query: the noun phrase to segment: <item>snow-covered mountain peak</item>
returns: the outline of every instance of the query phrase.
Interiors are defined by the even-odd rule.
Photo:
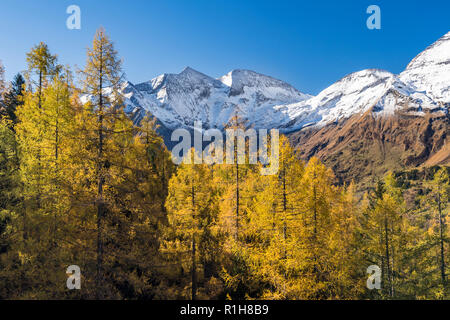
[[[440,103],[450,103],[450,31],[414,58],[400,75],[395,75],[387,71],[375,69],[368,69],[353,73],[346,76],[310,99],[289,105],[276,106],[275,109],[285,114],[291,120],[281,127],[286,131],[294,131],[310,125],[321,126],[345,118],[372,110],[375,115],[388,115],[400,110],[416,115],[423,115],[425,109],[434,112],[438,111],[448,113],[448,107]]]
[[[182,74],[195,74],[204,75],[204,74],[188,66],[187,66],[179,73]]]
[[[281,111],[287,113],[293,121],[286,126],[286,130],[291,131],[296,130],[309,125],[324,125],[328,123],[342,118],[349,117],[354,114],[365,112],[369,107],[374,105],[377,101],[387,90],[394,80],[395,75],[387,71],[376,69],[368,69],[352,73],[344,77],[321,92],[316,96],[304,101],[290,105],[277,107]]]
[[[419,54],[407,65],[406,70],[408,70],[420,68],[427,64],[448,64],[450,60],[450,32],[449,32],[443,36]]]
[[[133,119],[137,121],[147,112],[151,113],[167,128],[191,127],[196,120],[202,121],[204,128],[223,128],[233,115],[238,115],[255,128],[278,128],[286,132],[298,130],[307,126],[320,126],[359,114],[363,114],[370,110],[376,116],[389,115],[398,112],[414,115],[423,115],[427,108],[431,112],[448,112],[448,106],[442,103],[450,102],[450,31],[412,60],[405,71],[398,75],[379,69],[368,69],[348,74],[315,96],[304,94],[285,82],[250,70],[236,69],[217,79],[187,67],[179,73],[166,73],[140,84],[124,83],[122,90],[127,110],[133,113]]]
[[[234,69],[218,79],[220,81],[226,85],[233,88],[237,90],[245,86],[254,86],[263,83],[268,84],[266,83],[279,84],[285,84],[280,80],[275,79],[271,77],[249,70],[241,69]]]
[[[425,92],[433,98],[444,103],[450,103],[450,32],[448,32],[425,50],[419,54],[410,62],[405,70],[400,75],[400,79],[417,90]]]
[[[282,126],[284,131],[294,131],[310,125],[321,126],[343,119],[348,118],[355,114],[362,114],[370,110],[379,115],[386,115],[393,114],[395,111],[407,106],[410,111],[418,115],[421,114],[423,109],[434,109],[439,107],[432,99],[422,92],[416,91],[401,81],[399,77],[387,71],[378,69],[368,69],[352,73],[346,76],[321,92],[316,96],[304,101],[290,105],[274,107],[287,115],[292,119],[286,126]]]
[[[202,121],[205,127],[214,127],[221,128],[236,114],[248,120],[250,124],[262,127],[272,127],[271,117],[265,118],[272,112],[275,105],[286,104],[304,100],[310,96],[302,93],[290,85],[280,80],[248,70],[234,70],[219,79],[215,79],[191,68],[187,67],[178,74],[163,74],[149,81],[135,85],[130,83],[124,86],[122,92],[126,100],[126,110],[141,110],[141,113],[149,112],[158,118],[170,130],[181,126],[190,127],[197,120]],[[140,119],[142,115],[135,118]]]
[[[257,90],[263,90],[269,96],[277,95],[280,99],[288,99],[293,96],[296,97],[297,101],[306,99],[310,97],[310,95],[304,94],[285,82],[266,75],[261,74],[250,70],[240,69],[236,69],[217,79],[227,86],[231,88],[230,95],[239,95],[244,93],[244,91],[251,91],[251,88],[257,88]]]
[[[214,82],[215,79],[198,71],[193,69],[190,67],[185,67],[179,74],[171,75],[181,81],[187,81],[200,83],[198,82],[205,82],[209,83]]]
[[[354,72],[344,77],[329,87],[324,90],[317,96],[322,102],[329,98],[331,92],[331,95],[338,93],[346,96],[356,94],[360,94],[368,90],[372,90],[374,88],[384,88],[388,83],[392,82],[395,75],[385,70],[377,69],[365,69],[365,70]]]

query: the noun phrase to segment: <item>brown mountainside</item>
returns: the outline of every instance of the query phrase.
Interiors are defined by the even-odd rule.
[[[448,140],[449,122],[449,115],[442,112],[428,113],[423,116],[416,116],[397,112],[393,115],[387,116],[378,116],[370,110],[363,115],[356,114],[349,118],[336,123],[332,123],[320,128],[305,129],[289,134],[289,138],[295,147],[299,149],[301,157],[308,159],[313,156],[317,156],[327,165],[333,169],[340,182],[349,182],[353,180],[360,183],[371,182],[390,170],[397,170],[425,166],[450,164],[450,145]]]

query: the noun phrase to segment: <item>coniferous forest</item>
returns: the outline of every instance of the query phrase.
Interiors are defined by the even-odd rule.
[[[7,84],[2,75],[6,66],[0,68],[0,299],[347,299],[449,299],[449,200],[450,194],[449,167],[437,166],[416,170],[388,172],[362,191],[357,182],[343,183],[315,156],[304,162],[286,136],[280,135],[278,174],[261,176],[259,164],[174,164],[161,136],[157,132],[158,123],[150,114],[135,125],[124,109],[119,90],[124,78],[121,58],[104,30],[99,28],[87,52],[86,63],[81,70],[59,64],[57,56],[45,43],[36,44],[26,55],[27,69]],[[81,290],[68,290],[66,269],[72,265],[80,266]],[[381,271],[380,289],[368,289],[368,266],[377,265]]]

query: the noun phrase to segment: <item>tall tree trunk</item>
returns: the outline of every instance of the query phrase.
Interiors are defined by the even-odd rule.
[[[314,170],[313,191],[313,225],[314,223],[313,230],[313,249],[314,247],[313,258],[314,264],[313,269],[313,273],[314,271],[316,281],[319,281],[319,269],[317,265],[317,249],[319,245],[318,243],[317,245],[317,200],[316,173]]]
[[[38,191],[37,198],[37,202],[38,208],[41,208],[41,157],[41,150],[42,149],[38,148],[37,160],[38,164],[38,170],[37,193]],[[39,73],[39,74],[38,103],[39,112],[41,112],[42,106],[42,87],[43,75],[41,69]],[[40,126],[39,129],[40,131]]]
[[[196,246],[195,237],[193,234],[192,243],[192,300],[196,300],[197,286],[197,281],[196,262]]]
[[[284,160],[283,162],[283,169],[282,173],[283,177],[283,236],[285,249],[284,250],[284,259],[288,258],[287,257],[286,243],[287,237],[287,225],[286,221],[287,209],[287,203],[286,184],[286,169],[284,166]]]
[[[391,272],[391,291],[392,297],[395,297],[395,252],[394,247],[395,246],[391,245],[391,259],[392,263]]]
[[[440,189],[438,192],[438,202],[439,222],[440,243],[440,264],[441,278],[442,284],[445,289],[446,283],[446,279],[445,270],[446,266],[445,266],[444,245],[444,224],[442,220],[442,211],[441,204]]]
[[[57,104],[56,108],[57,108],[55,123],[55,169],[56,179],[58,180],[59,174],[58,175],[59,169],[58,163],[59,151],[59,102],[60,97],[59,96],[59,92],[57,92],[57,96],[56,98]],[[54,217],[53,234],[53,246],[57,247],[56,246],[57,240],[57,219],[60,207],[58,205],[58,210],[54,210]],[[59,189],[58,185],[59,181],[56,181],[55,180],[54,184],[56,184],[56,190],[59,191]]]
[[[388,224],[387,217],[385,217],[384,222],[384,230],[385,240],[384,238],[385,246],[385,259],[387,271],[387,277],[389,285],[389,294],[392,298],[392,283],[391,272],[390,263],[389,248],[388,229]]]
[[[239,190],[239,168],[237,156],[237,147],[235,147],[236,149],[236,154],[235,158],[236,162],[236,230],[235,239],[238,240],[239,232],[239,197],[240,199]]]
[[[103,96],[102,92],[103,86],[103,68],[102,53],[100,53],[100,66],[99,89],[99,106],[98,129],[98,137],[99,141],[98,154],[98,173],[97,214],[97,263],[96,286],[96,293],[97,299],[101,299],[103,273],[103,237],[102,233],[104,209],[103,196],[103,190],[104,180],[103,171],[104,167],[103,158],[103,141],[104,137],[103,130]]]
[[[317,199],[316,180],[316,173],[314,172],[313,191],[313,211],[314,227],[313,231],[314,239],[316,239],[317,235]]]
[[[197,286],[197,280],[196,259],[196,252],[195,231],[195,225],[194,228],[192,236],[192,271],[191,275],[192,277],[191,282],[192,280],[191,287],[192,291],[191,296],[192,294],[192,300],[196,300]],[[191,193],[192,199],[193,220],[195,224],[195,192],[194,185],[192,185],[192,195]]]

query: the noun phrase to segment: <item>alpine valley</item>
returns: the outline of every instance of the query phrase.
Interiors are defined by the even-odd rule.
[[[265,303],[270,300],[449,300],[450,232],[450,145],[448,139],[450,116],[450,33],[446,27],[436,35],[433,24],[417,11],[415,28],[430,42],[446,33],[394,74],[386,70],[368,69],[350,73],[314,96],[283,81],[249,70],[238,69],[216,78],[188,67],[177,74],[163,74],[146,82],[136,84],[125,81],[122,57],[106,30],[99,26],[85,52],[85,65],[74,74],[71,65],[82,57],[75,53],[83,49],[78,40],[55,43],[62,36],[83,39],[96,22],[92,19],[82,32],[61,33],[50,18],[39,23],[22,17],[48,17],[57,9],[42,3],[33,7],[15,6],[3,16],[14,22],[14,34],[6,27],[0,60],[0,300],[133,300],[154,301],[168,319],[220,318],[224,315],[281,317],[276,313],[286,305]],[[127,52],[140,53],[149,68],[158,63],[171,66],[186,58],[209,54],[213,44],[201,34],[189,30],[195,1],[163,11],[177,16],[162,15],[161,3],[91,6],[85,0],[83,12],[97,13],[98,23],[111,25]],[[265,19],[251,26],[259,6],[227,3],[223,6],[200,4],[198,25],[203,31],[210,27],[215,41],[229,48],[215,52],[232,60],[258,56],[258,62],[272,61],[274,51],[299,56],[299,47],[281,46],[288,38],[275,38],[264,32],[280,19]],[[409,10],[405,20],[394,21],[403,28],[390,30],[389,38],[367,38],[365,42],[356,41],[363,30],[351,30],[339,47],[359,54],[370,46],[392,50],[381,57],[387,61],[394,61],[392,54],[406,54],[397,37],[411,19]],[[298,45],[317,45],[316,39],[323,40],[319,47],[307,53],[302,61],[287,57],[278,63],[288,63],[303,80],[319,74],[300,74],[296,62],[322,61],[322,51],[335,64],[334,42],[322,36],[326,27],[323,5],[312,18],[324,28]],[[246,25],[217,23],[214,17],[227,7],[232,9],[223,16],[252,9],[250,17],[242,16]],[[304,31],[309,23],[297,18],[301,25],[288,23],[272,29],[287,37]],[[278,46],[268,56],[255,44],[247,47],[235,42],[238,34],[246,44],[254,36],[266,46]],[[242,130],[250,140],[243,156],[244,139],[234,140],[237,132],[224,131],[229,128]],[[287,10],[269,4],[263,16],[273,18]],[[441,15],[432,17],[442,26],[445,8],[429,6]],[[319,66],[313,72],[336,72],[334,65]],[[125,10],[133,15],[133,19],[110,19]],[[190,144],[203,151],[200,157],[188,152]],[[18,68],[19,57],[26,57],[26,69]],[[59,54],[72,56],[63,67]],[[23,52],[33,38],[42,40]],[[134,58],[127,67],[132,70],[139,66]],[[338,6],[327,5],[335,18]],[[150,10],[161,21],[148,19]],[[46,42],[54,43],[59,49],[56,53]],[[10,82],[4,78],[20,70]],[[209,55],[209,61],[219,61],[219,56]],[[183,50],[182,41],[195,51]],[[351,54],[348,61],[362,58]],[[173,305],[162,300],[180,301]]]
[[[450,164],[450,146],[448,140],[450,93],[450,31],[410,61],[403,72],[398,75],[380,69],[367,69],[349,74],[315,96],[309,95],[280,80],[248,70],[234,70],[216,79],[188,67],[178,74],[163,74],[147,82],[136,84],[125,82],[121,89],[127,111],[137,124],[147,113],[155,116],[160,126],[159,130],[169,148],[174,143],[170,141],[170,133],[176,128],[192,128],[195,120],[202,121],[204,128],[223,128],[235,114],[255,129],[277,129],[286,134],[305,160],[316,155],[327,165],[331,167],[341,182],[358,181],[379,177],[388,170]]]

